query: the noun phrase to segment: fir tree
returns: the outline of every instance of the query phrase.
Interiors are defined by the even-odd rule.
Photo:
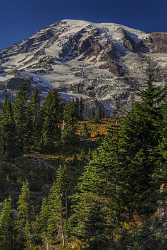
[[[89,214],[88,215],[85,231],[86,232],[85,237],[88,239],[87,242],[90,250],[95,250],[107,249],[107,248],[109,245],[109,241],[107,238],[106,231],[107,223],[105,220],[105,210],[103,213],[103,208],[97,201],[91,209]]]
[[[30,199],[30,195],[29,186],[27,182],[25,182],[22,187],[21,192],[19,196],[17,210],[16,229],[16,237],[18,249],[27,249],[30,250],[30,248],[28,249],[27,246],[30,245],[30,224],[30,203],[29,205]]]
[[[81,120],[85,119],[84,118],[84,103],[82,97],[78,100],[77,106],[78,104],[78,118]]]
[[[62,133],[62,138],[64,143],[67,144],[76,144],[77,140],[76,130],[76,126],[78,118],[77,107],[75,102],[73,101],[74,102],[67,103],[64,108],[64,127]]]
[[[156,207],[157,188],[155,180],[153,176],[156,170],[158,162],[160,155],[157,150],[160,140],[160,135],[162,120],[163,120],[161,112],[161,103],[163,99],[163,91],[159,88],[153,86],[152,82],[148,82],[148,87],[142,94],[142,101],[140,104],[136,104],[133,109],[128,115],[125,119],[122,125],[121,131],[120,150],[121,163],[122,167],[120,173],[120,178],[122,182],[123,196],[127,198],[124,202],[124,206],[128,207],[130,213],[135,210],[142,214],[148,214],[153,212]]]
[[[45,245],[47,250],[49,247],[49,242],[48,227],[49,211],[48,203],[48,199],[43,199],[41,208],[39,216],[37,218],[37,223],[39,226],[39,231],[38,229],[39,233],[38,238],[40,239],[40,243],[44,245],[44,247]]]
[[[20,89],[16,97],[14,104],[14,119],[16,124],[18,137],[19,139],[19,144],[23,147],[21,148],[25,151],[29,140],[28,121],[28,112],[27,108],[28,102],[28,97],[29,93],[26,86],[23,85]]]
[[[84,123],[83,126],[83,128],[81,132],[81,135],[83,139],[88,140],[90,138],[90,134],[91,134],[88,127],[86,123]]]
[[[63,183],[63,170],[60,169],[58,173],[56,182],[53,185],[49,196],[48,199],[49,210],[51,214],[50,215],[48,221],[48,232],[51,242],[53,242],[55,245],[57,242],[61,242],[61,243],[64,247],[66,243],[65,226],[65,223],[66,217],[64,213],[64,208],[63,204],[64,194],[62,187]]]
[[[64,170],[60,168],[58,172],[56,180],[53,184],[52,186],[47,200],[44,200],[42,206],[39,218],[41,234],[43,237],[44,242],[43,243],[48,249],[52,244],[53,246],[57,245],[61,244],[63,246],[67,245],[66,244],[66,222],[67,216],[65,206],[65,193],[66,193],[64,189]]]
[[[11,102],[9,99],[10,98],[6,96],[5,99],[3,106],[3,112],[1,115],[0,134],[1,154],[4,159],[6,159],[10,160],[15,158],[18,156],[22,155],[22,148],[20,144],[17,132],[16,126],[13,115],[13,110]]]
[[[40,98],[38,89],[34,89],[31,99],[28,105],[28,115],[29,119],[28,120],[28,124],[27,129],[29,133],[28,140],[29,144],[29,148],[32,150],[33,149],[38,149],[40,144],[41,129],[41,122],[40,105]]]
[[[11,199],[7,199],[3,202],[2,207],[2,208],[0,212],[0,249],[11,250],[12,250],[14,246],[13,235],[13,218],[12,214]]]
[[[154,177],[160,155],[157,149],[159,143],[162,119],[161,108],[161,102],[163,98],[162,90],[154,86],[149,81],[148,88],[142,94],[142,101],[134,106],[132,110],[121,124],[121,126],[110,131],[108,137],[94,154],[80,181],[78,191],[74,199],[74,215],[72,219],[75,234],[90,243],[91,238],[87,234],[91,225],[89,220],[93,214],[95,206],[100,204],[101,211],[106,211],[101,214],[106,237],[111,244],[115,236],[119,231],[120,238],[125,226],[136,213],[149,216],[157,209],[157,192],[159,188]],[[96,235],[97,240],[100,236]]]
[[[41,146],[43,150],[47,151],[52,152],[59,146],[60,142],[61,133],[60,126],[61,111],[60,110],[60,103],[59,98],[56,91],[50,91],[48,95],[43,106],[42,111],[43,123],[41,141]]]
[[[112,197],[113,193],[115,198],[117,195],[117,185],[119,185],[119,182],[117,178],[118,173],[117,169],[119,165],[117,157],[117,145],[118,135],[113,138],[113,134],[110,135],[93,155],[93,158],[85,169],[84,173],[80,180],[77,193],[73,198],[74,205],[73,206],[73,214],[70,220],[74,229],[73,233],[83,241],[88,243],[89,247],[93,248],[99,241],[99,248],[104,249],[110,249],[112,242],[112,231],[114,223],[116,219],[117,214],[115,214],[115,210],[118,211],[119,205],[115,202],[114,204]],[[99,224],[94,222],[99,220]],[[99,234],[100,230],[104,231]],[[93,232],[90,234],[87,232]]]
[[[95,112],[94,116],[95,122],[99,123],[102,118],[102,112],[101,107],[97,100],[95,102],[96,105]]]

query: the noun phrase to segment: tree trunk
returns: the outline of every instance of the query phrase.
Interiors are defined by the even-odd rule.
[[[49,250],[49,245],[47,241],[46,244],[46,250]]]
[[[61,220],[61,230],[62,244],[65,249],[66,247],[66,240],[64,230],[64,224],[63,213],[62,211]]]

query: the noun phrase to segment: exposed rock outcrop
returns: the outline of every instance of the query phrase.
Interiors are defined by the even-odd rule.
[[[15,87],[11,88],[12,79],[26,79],[30,80],[33,86],[38,86],[45,97],[47,91],[52,88],[57,88],[62,94],[63,98],[68,99],[75,97],[80,98],[82,97],[85,101],[85,112],[86,116],[93,113],[97,104],[104,108],[107,116],[130,108],[133,101],[137,100],[137,91],[144,88],[148,78],[147,73],[148,61],[152,61],[155,66],[154,77],[156,84],[164,84],[167,80],[167,33],[162,33],[158,32],[149,34],[117,24],[104,23],[100,24],[76,20],[62,20],[42,30],[31,37],[6,49],[0,51],[0,85],[3,86],[0,97],[4,90],[4,86],[10,86],[10,92],[15,91]]]

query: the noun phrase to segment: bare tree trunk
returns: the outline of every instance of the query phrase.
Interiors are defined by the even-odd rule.
[[[62,230],[62,244],[64,248],[66,244],[66,243],[64,231],[64,224],[62,219],[62,226],[61,224]]]
[[[64,229],[64,222],[63,217],[63,213],[62,211],[61,220],[61,230],[62,244],[65,249],[66,249],[66,239]]]
[[[46,244],[46,250],[49,250],[49,245],[47,241]]]

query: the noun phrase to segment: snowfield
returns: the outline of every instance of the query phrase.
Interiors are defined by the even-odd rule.
[[[148,34],[142,31],[130,28],[119,24],[109,23],[92,23],[87,21],[77,20],[70,20],[66,19],[58,22],[34,34],[29,38],[6,49],[0,50],[0,84],[5,86],[10,79],[17,77],[31,80],[33,85],[41,88],[44,92],[53,88],[57,88],[61,96],[65,99],[70,99],[75,97],[84,99],[95,103],[99,102],[110,114],[114,111],[130,107],[132,101],[138,98],[136,94],[139,89],[144,87],[148,77],[147,75],[148,59],[158,66],[162,76],[157,81],[164,83],[167,79],[167,51],[165,47],[166,39],[165,34],[161,36],[161,40],[155,39],[157,35],[153,34]]]

